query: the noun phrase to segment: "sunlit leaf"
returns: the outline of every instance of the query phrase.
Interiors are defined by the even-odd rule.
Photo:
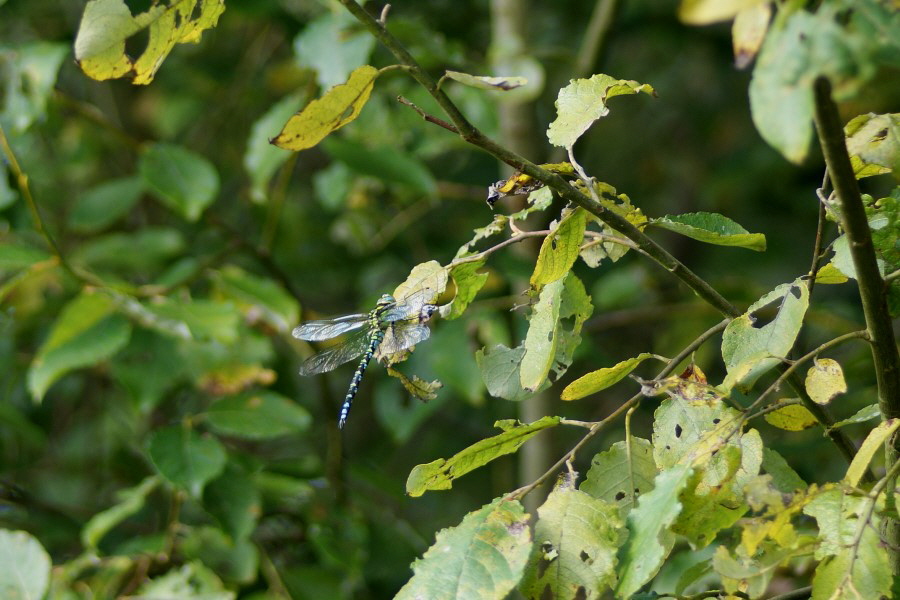
[[[37,539],[27,532],[0,529],[0,594],[8,599],[37,600],[44,598],[49,586],[52,565],[50,557]]]
[[[599,597],[615,584],[616,552],[620,541],[622,524],[616,505],[575,489],[571,483],[564,483],[553,490],[538,511],[538,519],[535,525],[534,543],[528,566],[519,588],[527,598],[537,600],[546,597],[563,600],[575,600],[579,598]]]
[[[643,438],[633,437],[628,440],[614,443],[607,451],[594,455],[585,480],[580,486],[581,490],[595,497],[617,505],[620,517],[624,520],[632,509],[637,498],[653,489],[653,482],[657,472],[651,442]]]
[[[355,120],[370,96],[378,70],[373,67],[366,65],[354,70],[345,84],[341,84],[332,88],[320,98],[312,101],[298,113],[291,117],[284,126],[282,130],[271,142],[277,146],[290,150],[297,151],[315,146],[330,133]]]
[[[510,427],[505,427],[503,433],[479,441],[448,459],[439,459],[430,463],[416,466],[409,475],[406,486],[407,493],[412,496],[421,496],[425,491],[450,489],[454,480],[477,468],[501,456],[515,452],[526,441],[544,429],[558,425],[561,418],[547,416],[529,424],[521,424]]]
[[[845,127],[847,147],[857,179],[893,171],[896,177],[900,178],[900,113],[884,114],[869,113],[853,118]]]
[[[115,312],[116,308],[114,302],[104,294],[84,292],[68,303],[57,318],[49,336],[39,349],[28,372],[28,388],[34,400],[41,400],[49,387],[64,374],[72,370],[96,364],[112,356],[126,344],[131,332],[131,326],[125,318]]]
[[[503,77],[497,76],[477,76],[455,71],[447,70],[445,76],[456,81],[468,86],[488,90],[494,90],[505,91],[520,87],[527,84],[528,80],[524,77],[516,76]]]
[[[174,425],[157,430],[151,436],[147,446],[149,457],[160,474],[172,483],[187,490],[193,497],[199,497],[203,487],[206,483],[220,474],[226,465],[226,455],[224,447],[212,436],[203,436],[194,430],[181,425]]]
[[[206,414],[209,422],[213,429],[222,434],[251,439],[265,439],[305,431],[311,423],[311,416],[306,409],[287,398],[269,390],[260,390],[222,399],[211,406]]]
[[[836,428],[852,424],[861,423],[880,418],[881,414],[880,408],[878,404],[871,404],[861,409],[851,417],[839,421],[832,425],[832,428]]]
[[[564,280],[559,279],[544,286],[532,311],[529,321],[529,327],[524,343],[525,352],[520,369],[520,380],[522,388],[533,392],[545,382],[556,354],[556,348],[558,341],[559,314]]]
[[[85,6],[75,43],[75,59],[86,75],[98,80],[104,80],[128,75],[134,84],[146,84],[151,82],[155,74],[168,54],[177,43],[199,42],[203,31],[216,25],[219,17],[224,10],[224,0],[170,0],[169,5],[155,4],[145,12],[133,16],[127,5],[121,0],[90,0]],[[144,29],[148,30],[149,40],[145,49],[136,60],[126,54],[126,40]]]
[[[642,353],[637,356],[620,362],[611,367],[603,368],[584,375],[571,383],[564,389],[560,398],[567,401],[580,399],[609,387],[623,379],[645,360],[654,356],[649,353]]]
[[[809,291],[805,282],[797,280],[791,283],[780,285],[751,305],[746,312],[729,323],[723,334],[722,353],[729,374],[724,385],[727,389],[736,384],[750,386],[762,374],[777,365],[790,351],[800,330],[809,302]],[[777,311],[769,322],[762,322],[771,316],[762,309]]]
[[[812,400],[819,404],[828,404],[834,397],[847,391],[847,387],[840,364],[833,359],[824,358],[814,360],[814,366],[808,370],[805,382],[805,387]]]
[[[895,418],[884,421],[870,431],[855,455],[843,480],[850,486],[857,486],[867,470],[869,465],[875,454],[883,448],[884,441],[890,437],[900,426],[900,419]]]
[[[814,415],[805,407],[799,404],[792,404],[780,408],[774,411],[766,413],[764,417],[767,422],[774,426],[787,431],[800,431],[816,425],[818,422]]]
[[[456,293],[453,300],[442,308],[441,313],[442,318],[450,320],[461,316],[467,307],[472,301],[488,279],[488,273],[482,273],[478,272],[485,263],[484,258],[457,264],[451,267],[450,274],[456,288]]]
[[[413,294],[425,289],[429,291],[427,301],[434,302],[445,291],[448,280],[448,271],[436,261],[432,260],[417,265],[411,270],[406,280],[395,288],[393,295],[397,300],[402,300]]]
[[[643,93],[655,95],[653,88],[646,84],[641,84],[635,81],[617,79],[608,75],[596,74],[590,78],[573,80],[566,86],[560,90],[556,101],[557,117],[550,125],[546,133],[551,144],[566,148],[571,148],[586,130],[598,119],[608,114],[607,100],[619,95]]]
[[[139,484],[131,488],[122,489],[117,492],[117,504],[93,515],[81,531],[81,542],[88,548],[96,549],[101,539],[113,528],[129,517],[141,510],[144,506],[148,495],[159,485],[160,481],[157,476],[148,476]]]
[[[741,247],[757,251],[766,251],[766,240],[763,234],[747,232],[742,226],[720,214],[699,212],[677,215],[668,215],[658,219],[651,219],[650,224],[660,228],[669,230],[703,242],[717,245]]]
[[[140,157],[139,169],[142,177],[149,188],[159,200],[182,217],[190,221],[196,221],[207,207],[213,202],[219,190],[219,176],[213,164],[204,157],[178,145],[167,143],[153,143]]]
[[[537,287],[551,283],[563,277],[568,273],[578,256],[580,247],[583,240],[586,223],[585,210],[579,207],[564,215],[558,225],[543,241],[530,282],[532,286]]]
[[[519,502],[499,499],[467,515],[458,526],[438,531],[434,544],[412,566],[414,575],[395,597],[395,600],[418,600],[425,597],[431,600],[485,600],[505,598],[520,580],[532,545],[527,515]]]
[[[499,344],[490,349],[479,349],[476,353],[476,360],[488,393],[492,396],[514,401],[520,401],[531,396],[532,392],[523,389],[520,382],[520,367],[525,354],[525,349],[522,345],[511,349]],[[549,380],[541,388],[549,386]]]
[[[736,67],[742,70],[755,58],[763,42],[770,23],[772,11],[771,5],[767,2],[757,2],[742,9],[736,16],[732,28],[732,43]]]
[[[766,1],[767,0],[682,0],[679,8],[678,15],[683,22],[693,25],[705,25],[734,18],[743,10]]]
[[[691,478],[693,471],[689,464],[679,464],[658,474],[654,481],[654,489],[640,496],[637,507],[629,514],[626,524],[629,532],[629,538],[619,551],[617,572],[619,581],[615,591],[616,597],[628,598],[656,575],[674,544],[674,536],[668,532],[668,528],[680,513],[682,506],[678,499],[678,495]]]

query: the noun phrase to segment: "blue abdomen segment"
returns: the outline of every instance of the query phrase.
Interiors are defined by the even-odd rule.
[[[352,403],[358,391],[358,387],[364,375],[368,365],[375,353],[384,338],[384,331],[377,330],[372,333],[370,342],[363,357],[360,362],[352,378],[351,382],[340,411],[338,424],[339,428],[343,428],[347,420]]]

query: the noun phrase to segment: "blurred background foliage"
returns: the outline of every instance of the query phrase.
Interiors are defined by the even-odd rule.
[[[229,0],[218,24],[197,44],[176,46],[149,86],[93,81],[79,72],[71,51],[84,3],[55,0],[8,1],[0,5],[0,120],[51,234],[76,274],[84,270],[100,279],[89,284],[54,262],[8,168],[0,181],[0,391],[0,519],[5,527],[32,532],[62,569],[53,576],[57,592],[95,598],[135,592],[147,576],[164,585],[217,581],[245,597],[382,598],[392,595],[410,575],[408,564],[432,543],[434,532],[540,471],[569,448],[579,434],[556,430],[521,464],[510,456],[457,482],[452,493],[405,498],[404,481],[412,466],[449,455],[492,433],[495,419],[528,416],[521,405],[488,397],[475,364],[475,350],[495,343],[516,344],[524,334],[523,295],[539,244],[522,244],[492,255],[486,268],[491,278],[463,319],[434,323],[432,339],[413,354],[403,371],[444,382],[436,400],[419,405],[377,367],[364,383],[346,430],[334,427],[350,368],[304,380],[296,374],[299,362],[313,350],[288,333],[300,320],[365,310],[424,260],[446,262],[493,215],[484,202],[487,186],[508,173],[487,156],[393,100],[400,94],[434,115],[439,111],[415,83],[399,71],[382,77],[360,118],[317,147],[294,155],[268,145],[287,117],[363,63],[384,67],[392,58],[338,6],[324,0]],[[750,74],[734,67],[729,26],[688,27],[678,22],[676,1],[623,1],[598,52],[584,54],[585,27],[596,3],[579,0],[549,3],[475,0],[394,2],[388,26],[418,60],[436,75],[447,68],[476,74],[527,75],[542,85],[511,99],[449,83],[450,94],[476,126],[539,163],[560,160],[545,141],[557,91],[572,78],[601,72],[652,84],[659,97],[613,101],[611,115],[592,128],[575,150],[586,171],[618,188],[649,216],[698,211],[720,212],[769,240],[765,254],[702,245],[681,236],[653,233],[666,247],[740,307],[810,268],[823,163],[815,154],[803,168],[791,165],[763,142],[751,123],[747,91]],[[567,377],[543,395],[547,414],[598,420],[636,391],[632,381],[582,403],[561,405],[557,390],[580,374],[647,351],[670,356],[721,318],[651,263],[634,254],[595,270],[575,266],[596,306]],[[80,334],[92,350],[43,382],[29,381],[28,369],[73,301],[100,316]],[[759,423],[764,435],[809,482],[841,476],[837,452],[814,430],[787,435]],[[800,343],[807,348],[862,324],[852,286],[822,286]],[[871,401],[868,352],[860,344],[837,350],[851,387],[836,415],[843,419]],[[900,80],[894,76],[845,109],[845,116],[896,109]],[[104,527],[97,514],[123,501],[122,491],[135,495],[134,510]],[[724,370],[712,344],[695,356],[712,381]],[[647,437],[653,403],[645,402],[632,427]],[[863,182],[876,197],[891,184],[876,177]],[[597,452],[625,435],[620,429],[595,442]],[[497,211],[516,210],[521,198],[501,200]],[[199,464],[180,465],[196,452],[204,457]],[[129,2],[134,13],[150,2]]]

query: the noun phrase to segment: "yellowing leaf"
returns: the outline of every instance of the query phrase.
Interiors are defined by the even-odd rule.
[[[588,79],[571,80],[570,84],[561,89],[555,103],[558,115],[548,128],[547,135],[552,145],[568,148],[572,147],[579,137],[598,119],[608,114],[607,100],[617,95],[643,93],[655,95],[653,87],[630,80],[619,80],[604,74],[597,74]]]
[[[900,419],[891,419],[881,423],[871,431],[864,441],[855,455],[851,464],[846,473],[844,480],[849,485],[854,486],[858,485],[876,452],[883,448],[884,441],[896,431],[900,426]]]
[[[682,0],[678,13],[680,20],[686,23],[694,25],[704,25],[731,19],[743,10],[769,0]]]
[[[356,119],[367,101],[374,86],[374,81],[379,72],[373,67],[365,65],[354,70],[345,84],[335,86],[318,99],[312,101],[302,110],[290,118],[280,133],[271,142],[277,146],[294,151],[306,149],[314,146],[331,133]]]
[[[561,394],[561,399],[567,401],[579,399],[607,388],[618,382],[630,373],[642,362],[653,355],[649,353],[642,353],[637,356],[618,363],[614,366],[600,369],[584,375],[568,385]]]
[[[828,404],[834,397],[847,391],[847,387],[840,364],[836,360],[825,358],[827,359],[816,360],[814,366],[809,369],[806,377],[805,386],[811,398],[818,404]]]
[[[857,179],[894,171],[896,177],[900,178],[897,172],[900,168],[900,113],[880,114],[868,113],[852,119],[845,127],[847,147]]]
[[[168,5],[156,4],[143,13],[133,16],[128,7],[122,0],[90,0],[84,10],[75,43],[75,59],[86,75],[100,81],[129,75],[135,84],[149,84],[165,58],[177,43],[198,42],[204,30],[215,26],[224,8],[224,0],[171,0]],[[127,38],[147,28],[149,37],[145,51],[136,60],[127,55],[125,46]]]
[[[568,273],[578,256],[586,225],[586,212],[581,208],[577,208],[563,217],[556,229],[551,232],[543,241],[531,280],[531,285],[537,287],[553,282],[563,277]]]
[[[733,49],[737,68],[741,69],[749,65],[758,52],[764,39],[770,22],[772,9],[769,2],[759,2],[743,9],[736,15],[732,29]]]
[[[766,414],[764,417],[767,422],[774,426],[787,431],[799,431],[814,426],[817,422],[814,416],[802,405],[797,404],[795,405],[789,405]]]
[[[848,281],[848,277],[830,261],[816,273],[816,283],[829,284],[840,284]]]

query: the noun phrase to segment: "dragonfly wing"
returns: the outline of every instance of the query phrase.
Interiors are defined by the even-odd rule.
[[[397,324],[388,328],[385,332],[385,336],[379,348],[379,356],[385,356],[401,352],[415,345],[428,339],[430,335],[430,330],[425,324]]]
[[[362,330],[354,333],[346,340],[340,344],[314,355],[302,363],[300,367],[300,374],[305,376],[321,373],[332,370],[338,366],[362,355],[366,350],[370,341],[369,331]]]
[[[426,287],[415,291],[405,298],[399,299],[379,313],[379,320],[384,323],[410,319],[418,317],[424,306],[434,301],[436,295],[434,289]]]
[[[357,329],[367,324],[369,317],[367,314],[353,314],[334,319],[310,321],[303,324],[293,329],[292,333],[293,337],[304,340],[311,341],[319,341],[329,339],[350,331]]]

